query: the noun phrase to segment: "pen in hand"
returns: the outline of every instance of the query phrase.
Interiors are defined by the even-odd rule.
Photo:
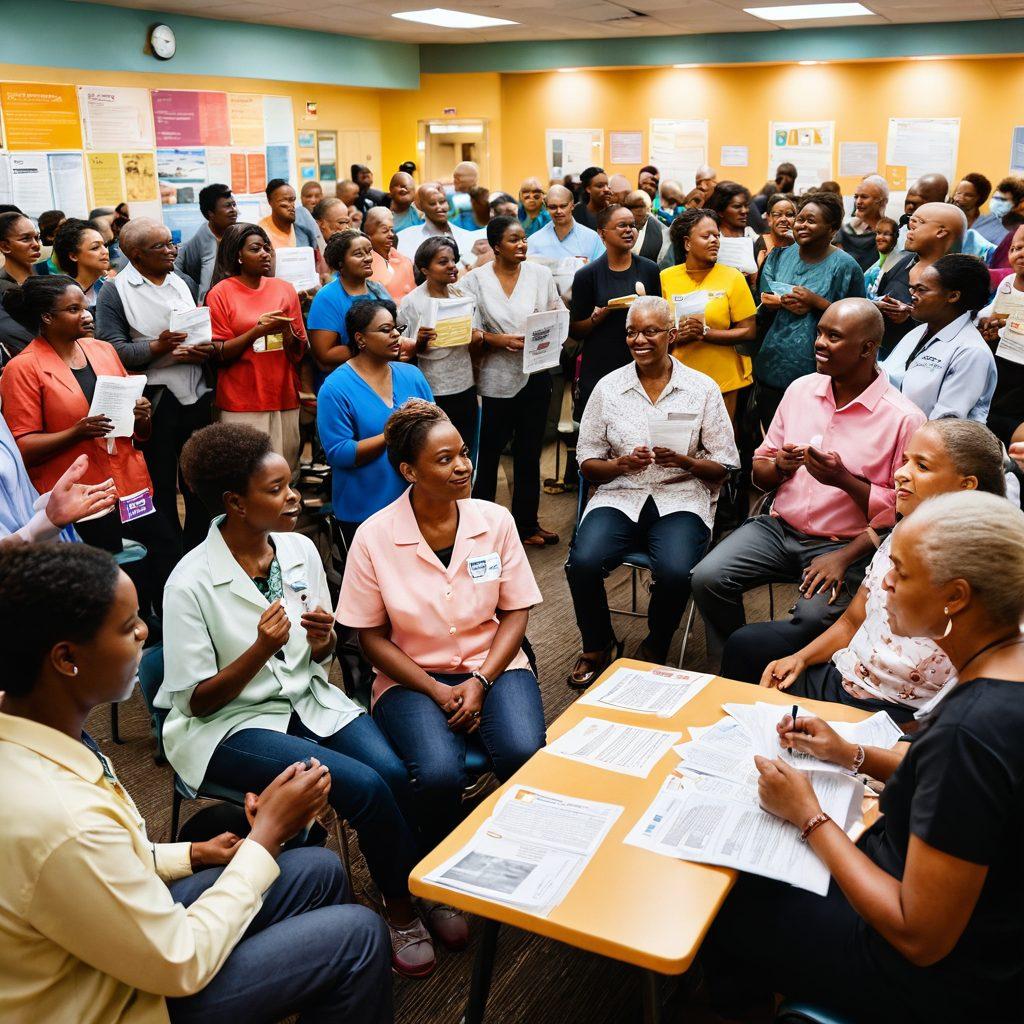
[[[795,732],[797,728],[797,724],[798,706],[794,704],[792,707],[792,731]],[[794,746],[790,745],[789,749],[792,753],[793,747]]]

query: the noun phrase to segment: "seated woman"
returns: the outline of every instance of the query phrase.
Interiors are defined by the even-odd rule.
[[[982,423],[986,422],[997,382],[996,364],[992,352],[974,323],[975,314],[987,303],[990,290],[989,272],[979,257],[948,253],[923,270],[911,269],[911,316],[922,325],[905,335],[880,365],[895,386],[931,419],[947,417],[972,419]]]
[[[74,278],[84,292],[89,309],[94,311],[101,288],[107,283],[110,267],[110,256],[102,235],[89,220],[68,219],[58,228],[54,239],[53,254],[61,272]]]
[[[645,550],[651,555],[653,583],[648,614],[649,633],[635,655],[645,661],[663,663],[690,594],[690,572],[708,548],[719,486],[738,461],[732,426],[718,386],[710,377],[691,369],[668,354],[675,335],[671,308],[666,300],[652,296],[635,299],[626,317],[626,340],[634,361],[604,377],[594,390],[581,423],[577,455],[583,476],[597,488],[576,531],[566,568],[583,649],[567,681],[572,688],[586,688],[623,649],[613,633],[603,579],[632,551]],[[690,423],[675,430],[678,452],[660,442],[671,431],[669,415]],[[655,423],[662,429],[652,436]]]
[[[468,781],[465,767],[467,743],[475,733],[489,755],[497,778],[505,781],[546,742],[540,688],[522,648],[531,607],[542,601],[510,512],[495,504],[470,497],[472,468],[464,441],[438,406],[413,398],[390,416],[385,430],[388,458],[410,488],[359,528],[349,552],[337,612],[339,623],[357,629],[363,651],[377,672],[373,687],[373,717],[409,769],[421,831],[429,847],[438,844],[463,817],[460,796]]]
[[[265,229],[253,224],[234,224],[225,231],[220,242],[211,287],[204,300],[210,309],[212,336],[217,348],[218,371],[215,404],[221,421],[251,426],[270,435],[275,451],[283,456],[294,471],[297,466],[300,448],[300,408],[298,367],[306,348],[306,336],[298,294],[291,283],[273,276],[274,250]]]
[[[933,639],[926,637],[903,638],[892,635],[883,580],[891,568],[891,535],[885,538],[872,560],[858,592],[839,620],[796,654],[769,663],[761,676],[760,685],[785,690],[793,695],[848,704],[870,710],[885,710],[897,721],[907,721],[955,679],[952,665]],[[909,441],[901,468],[895,474],[897,513],[905,519],[927,499],[938,494],[970,490],[1006,495],[1002,444],[984,425],[969,420],[941,419],[922,425]],[[738,678],[756,681],[757,665],[749,665],[749,674],[741,672]],[[813,589],[818,580],[807,579],[803,586]],[[744,628],[756,631],[759,623]],[[745,650],[757,649],[752,643]]]
[[[393,1020],[387,932],[368,909],[352,904],[347,880],[336,855],[314,847],[282,852],[282,846],[324,808],[332,783],[331,773],[314,758],[307,770],[293,763],[246,798],[251,830],[245,839],[228,832],[202,842],[153,844],[138,811],[94,741],[84,731],[88,714],[131,694],[148,628],[139,617],[135,588],[109,555],[84,545],[41,544],[4,552],[0,558],[0,644],[5,662],[3,711],[0,715],[0,775],[7,825],[0,832],[0,900],[5,908],[0,948],[5,983],[0,990],[0,1018],[6,1021],[73,1021],[85,1024],[150,1021],[279,1020],[299,1011],[315,1019],[387,1024]]]
[[[386,456],[385,425],[392,412],[413,396],[432,401],[431,389],[419,368],[399,361],[401,341],[393,302],[372,299],[353,304],[346,315],[346,336],[352,339],[356,354],[328,377],[317,398],[317,424],[327,463],[332,467],[332,505],[346,542],[350,543],[359,524],[395,500],[407,486]]]
[[[744,1002],[775,992],[802,999],[851,1021],[938,1023],[1019,1021],[1024,987],[1024,878],[1020,870],[1024,849],[1020,823],[1024,810],[1024,643],[1019,624],[1024,614],[1024,514],[1002,498],[990,494],[954,493],[930,499],[894,532],[886,586],[890,623],[897,637],[935,637],[960,680],[911,740],[891,750],[857,746],[842,739],[820,718],[785,716],[779,726],[780,743],[885,781],[878,821],[855,843],[822,812],[807,775],[778,759],[756,758],[761,807],[792,823],[831,872],[832,884],[825,898],[760,877],[741,877],[715,922],[702,952],[715,1001],[734,1018]]]
[[[324,261],[337,276],[317,293],[310,307],[308,318],[311,350],[320,372],[319,383],[335,368],[344,363],[357,352],[345,326],[347,312],[357,302],[369,299],[391,302],[391,296],[383,285],[370,279],[374,272],[372,240],[360,231],[346,230],[332,236],[324,250]]]
[[[155,513],[152,484],[142,452],[132,442],[147,440],[151,427],[150,401],[140,397],[135,404],[134,436],[109,437],[113,424],[106,416],[89,414],[98,376],[128,377],[112,345],[91,337],[93,325],[83,292],[74,280],[62,275],[28,277],[22,288],[5,296],[6,308],[37,336],[5,369],[0,379],[0,396],[4,416],[16,441],[33,486],[40,492],[48,492],[82,454],[90,457],[79,482],[96,486],[112,480],[118,501],[116,509],[77,525],[78,533],[87,543],[117,553],[127,538],[147,547],[146,572],[138,577],[145,585],[141,600],[145,614],[159,613],[163,585],[181,552],[166,518]]]
[[[424,281],[403,298],[399,310],[399,318],[406,337],[416,344],[417,363],[429,385],[435,400],[470,446],[471,452],[475,446],[479,422],[479,406],[474,378],[473,356],[482,349],[483,335],[475,309],[473,340],[469,346],[433,347],[437,331],[420,325],[432,300],[463,296],[457,285],[459,260],[457,244],[449,236],[439,235],[424,240],[417,249],[413,262]]]
[[[720,235],[717,214],[702,209],[685,211],[674,220],[669,233],[680,259],[676,265],[661,272],[662,295],[668,301],[697,292],[703,292],[706,305],[703,312],[680,316],[672,354],[684,364],[709,376],[719,385],[730,419],[735,417],[739,392],[752,382],[750,359],[737,351],[736,345],[754,342],[756,309],[748,286],[742,274],[736,269],[717,262]]]
[[[187,483],[214,514],[207,540],[184,556],[167,583],[164,640],[165,677],[155,703],[170,710],[162,732],[167,758],[186,784],[196,790],[206,781],[240,791],[263,788],[291,764],[313,755],[329,769],[333,782],[329,800],[336,813],[355,828],[372,877],[380,891],[392,939],[394,969],[407,977],[423,977],[435,967],[432,943],[410,900],[406,878],[419,857],[415,838],[400,809],[408,790],[408,773],[368,715],[327,679],[335,643],[327,584],[319,554],[310,539],[293,532],[301,508],[300,496],[289,485],[290,469],[263,432],[238,424],[218,423],[195,432],[182,449],[181,468]]]

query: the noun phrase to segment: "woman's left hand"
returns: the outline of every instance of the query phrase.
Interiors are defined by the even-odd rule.
[[[451,695],[453,702],[459,705],[448,720],[449,727],[457,731],[463,731],[468,734],[477,730],[484,699],[484,692],[482,684],[474,676],[452,687]]]
[[[335,621],[333,613],[322,608],[306,609],[302,614],[300,620],[302,627],[305,631],[308,643],[312,646],[324,643],[329,639]]]
[[[134,412],[136,427],[149,423],[152,415],[152,406],[150,400],[144,397],[140,397],[135,401]]]
[[[758,790],[760,804],[765,810],[801,828],[821,810],[820,805],[807,774],[796,769],[780,759],[770,760],[755,754],[755,764],[759,773]]]

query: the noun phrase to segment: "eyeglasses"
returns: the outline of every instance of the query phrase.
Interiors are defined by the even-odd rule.
[[[646,340],[653,340],[663,334],[668,333],[668,328],[660,327],[649,327],[639,330],[627,326],[625,333],[626,340],[636,339],[641,333]]]
[[[150,251],[177,251],[178,245],[174,242],[169,240],[155,244],[149,247]]]

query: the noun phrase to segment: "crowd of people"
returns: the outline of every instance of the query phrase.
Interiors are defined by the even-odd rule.
[[[884,783],[881,817],[855,845],[822,811],[805,777],[781,761],[757,760],[761,806],[796,826],[833,874],[826,898],[744,877],[715,923],[701,956],[707,994],[717,1012],[743,1014],[775,992],[808,998],[856,1020],[1017,1020],[1024,995],[1021,836],[1024,647],[1023,362],[1024,179],[928,174],[910,185],[900,214],[878,174],[859,182],[849,215],[834,181],[804,189],[790,163],[757,193],[702,166],[690,186],[643,167],[636,182],[591,166],[575,179],[526,178],[515,194],[484,187],[476,164],[461,162],[449,182],[415,180],[416,165],[402,165],[382,192],[362,164],[328,196],[318,182],[266,184],[267,217],[243,224],[229,186],[211,183],[198,196],[204,224],[181,246],[162,223],[109,208],[83,220],[0,208],[0,642],[5,654],[0,711],[0,785],[12,801],[0,847],[0,1016],[7,1021],[198,1021],[212,1018],[391,1021],[390,970],[414,979],[434,972],[437,946],[458,952],[470,941],[465,914],[409,895],[409,870],[463,819],[469,752],[480,749],[503,782],[545,744],[545,714],[527,627],[540,595],[527,550],[564,542],[541,522],[541,465],[551,414],[568,388],[577,430],[551,493],[581,492],[559,600],[573,607],[580,645],[566,684],[585,690],[624,650],[611,618],[603,580],[635,551],[647,553],[652,579],[646,634],[631,655],[661,665],[691,599],[703,620],[709,660],[726,677],[891,715],[908,733],[892,751],[850,744],[817,718],[783,719],[779,741]],[[90,711],[130,695],[144,649],[161,642],[164,670],[156,700],[164,754],[184,787],[246,794],[237,829],[156,845],[106,757],[83,729]],[[354,905],[339,859],[302,841],[310,823],[331,813],[350,824],[368,865],[376,911]],[[329,476],[329,510],[344,552],[340,592],[332,594],[319,550],[302,531],[301,476]],[[555,311],[569,322],[558,369],[524,371],[529,317]],[[798,586],[794,608],[772,621],[746,623],[745,592],[779,582]],[[146,378],[125,426],[91,410],[108,379]],[[328,678],[341,642],[373,676],[367,707]],[[277,249],[310,248],[317,281],[301,291],[275,271]],[[460,344],[443,343],[438,314],[452,305],[472,310]],[[501,458],[511,454],[509,509],[496,503]]]

